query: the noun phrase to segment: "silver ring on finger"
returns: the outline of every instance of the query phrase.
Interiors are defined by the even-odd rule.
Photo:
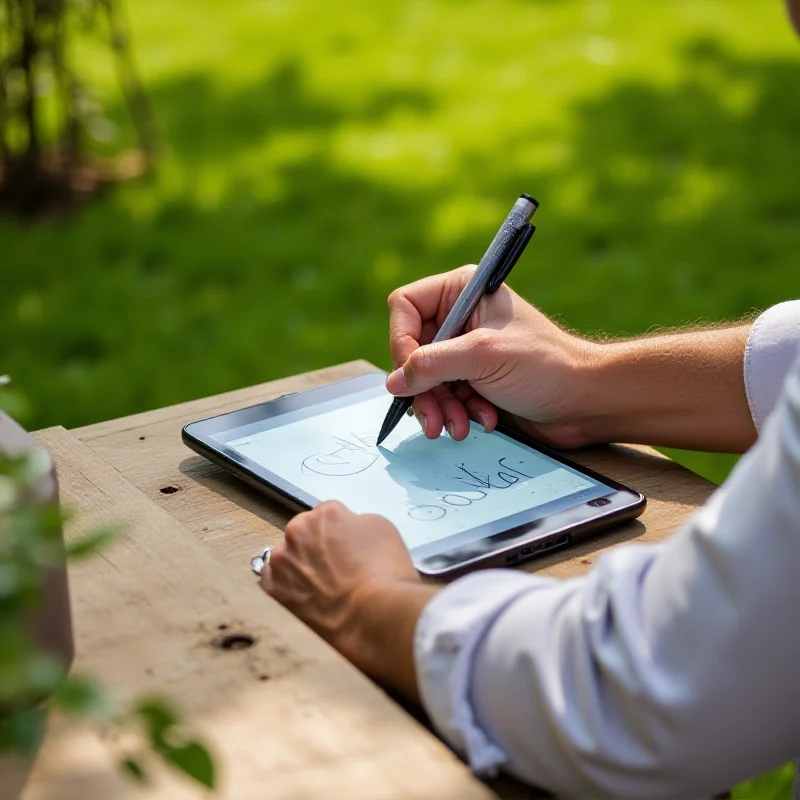
[[[257,575],[261,575],[265,565],[269,564],[271,555],[271,546],[264,549],[262,553],[251,559],[251,570]]]

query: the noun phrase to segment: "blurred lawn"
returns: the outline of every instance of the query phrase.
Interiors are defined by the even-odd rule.
[[[536,236],[510,284],[563,323],[587,333],[629,334],[701,320],[730,319],[797,294],[800,271],[800,100],[800,50],[778,0],[647,3],[503,0],[333,4],[287,0],[178,3],[128,2],[139,61],[167,150],[153,178],[118,190],[71,221],[27,230],[0,222],[0,338],[5,344],[0,370],[11,373],[34,402],[33,426],[85,424],[359,357],[388,368],[385,296],[400,283],[478,259],[516,195],[525,190],[540,199]],[[87,42],[79,54],[120,134],[111,149],[133,142],[106,53]],[[719,481],[732,463],[728,457],[678,453],[689,466]],[[741,788],[737,797],[785,797],[786,778],[759,787]]]

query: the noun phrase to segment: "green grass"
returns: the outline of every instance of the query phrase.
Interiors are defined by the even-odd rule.
[[[121,188],[71,221],[27,229],[0,222],[0,337],[5,345],[0,370],[11,373],[33,401],[33,425],[73,426],[181,401],[360,356],[389,367],[384,297],[400,283],[478,259],[515,196],[525,190],[540,199],[537,236],[510,281],[517,290],[565,323],[586,333],[629,334],[701,320],[731,319],[796,294],[800,263],[800,145],[800,46],[788,28],[781,1],[590,2],[503,0],[333,4],[274,0],[181,4],[139,0],[129,4],[138,58],[167,151],[151,179]],[[133,140],[103,51],[87,44],[78,55],[111,118],[120,123],[117,147]],[[727,457],[677,453],[682,462],[719,481],[732,463]]]

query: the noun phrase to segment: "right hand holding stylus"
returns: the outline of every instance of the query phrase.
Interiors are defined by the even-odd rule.
[[[495,294],[483,297],[461,337],[431,344],[436,332],[476,267],[470,265],[444,274],[426,278],[396,290],[389,296],[390,322],[390,345],[395,369],[387,380],[387,389],[396,396],[415,396],[414,411],[427,437],[438,438],[444,426],[455,440],[465,439],[469,431],[469,417],[491,432],[498,423],[499,412],[505,412],[530,435],[558,447],[573,447],[585,444],[575,423],[575,409],[585,397],[585,377],[589,372],[597,345],[566,332],[503,284]]]

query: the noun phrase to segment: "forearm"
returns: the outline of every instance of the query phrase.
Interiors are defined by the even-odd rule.
[[[581,437],[588,443],[618,441],[727,452],[743,452],[754,442],[756,433],[747,402],[743,372],[744,355],[751,323],[730,327],[676,333],[621,342],[598,343],[590,349],[591,363],[587,366],[583,400],[584,415],[579,424]]]

